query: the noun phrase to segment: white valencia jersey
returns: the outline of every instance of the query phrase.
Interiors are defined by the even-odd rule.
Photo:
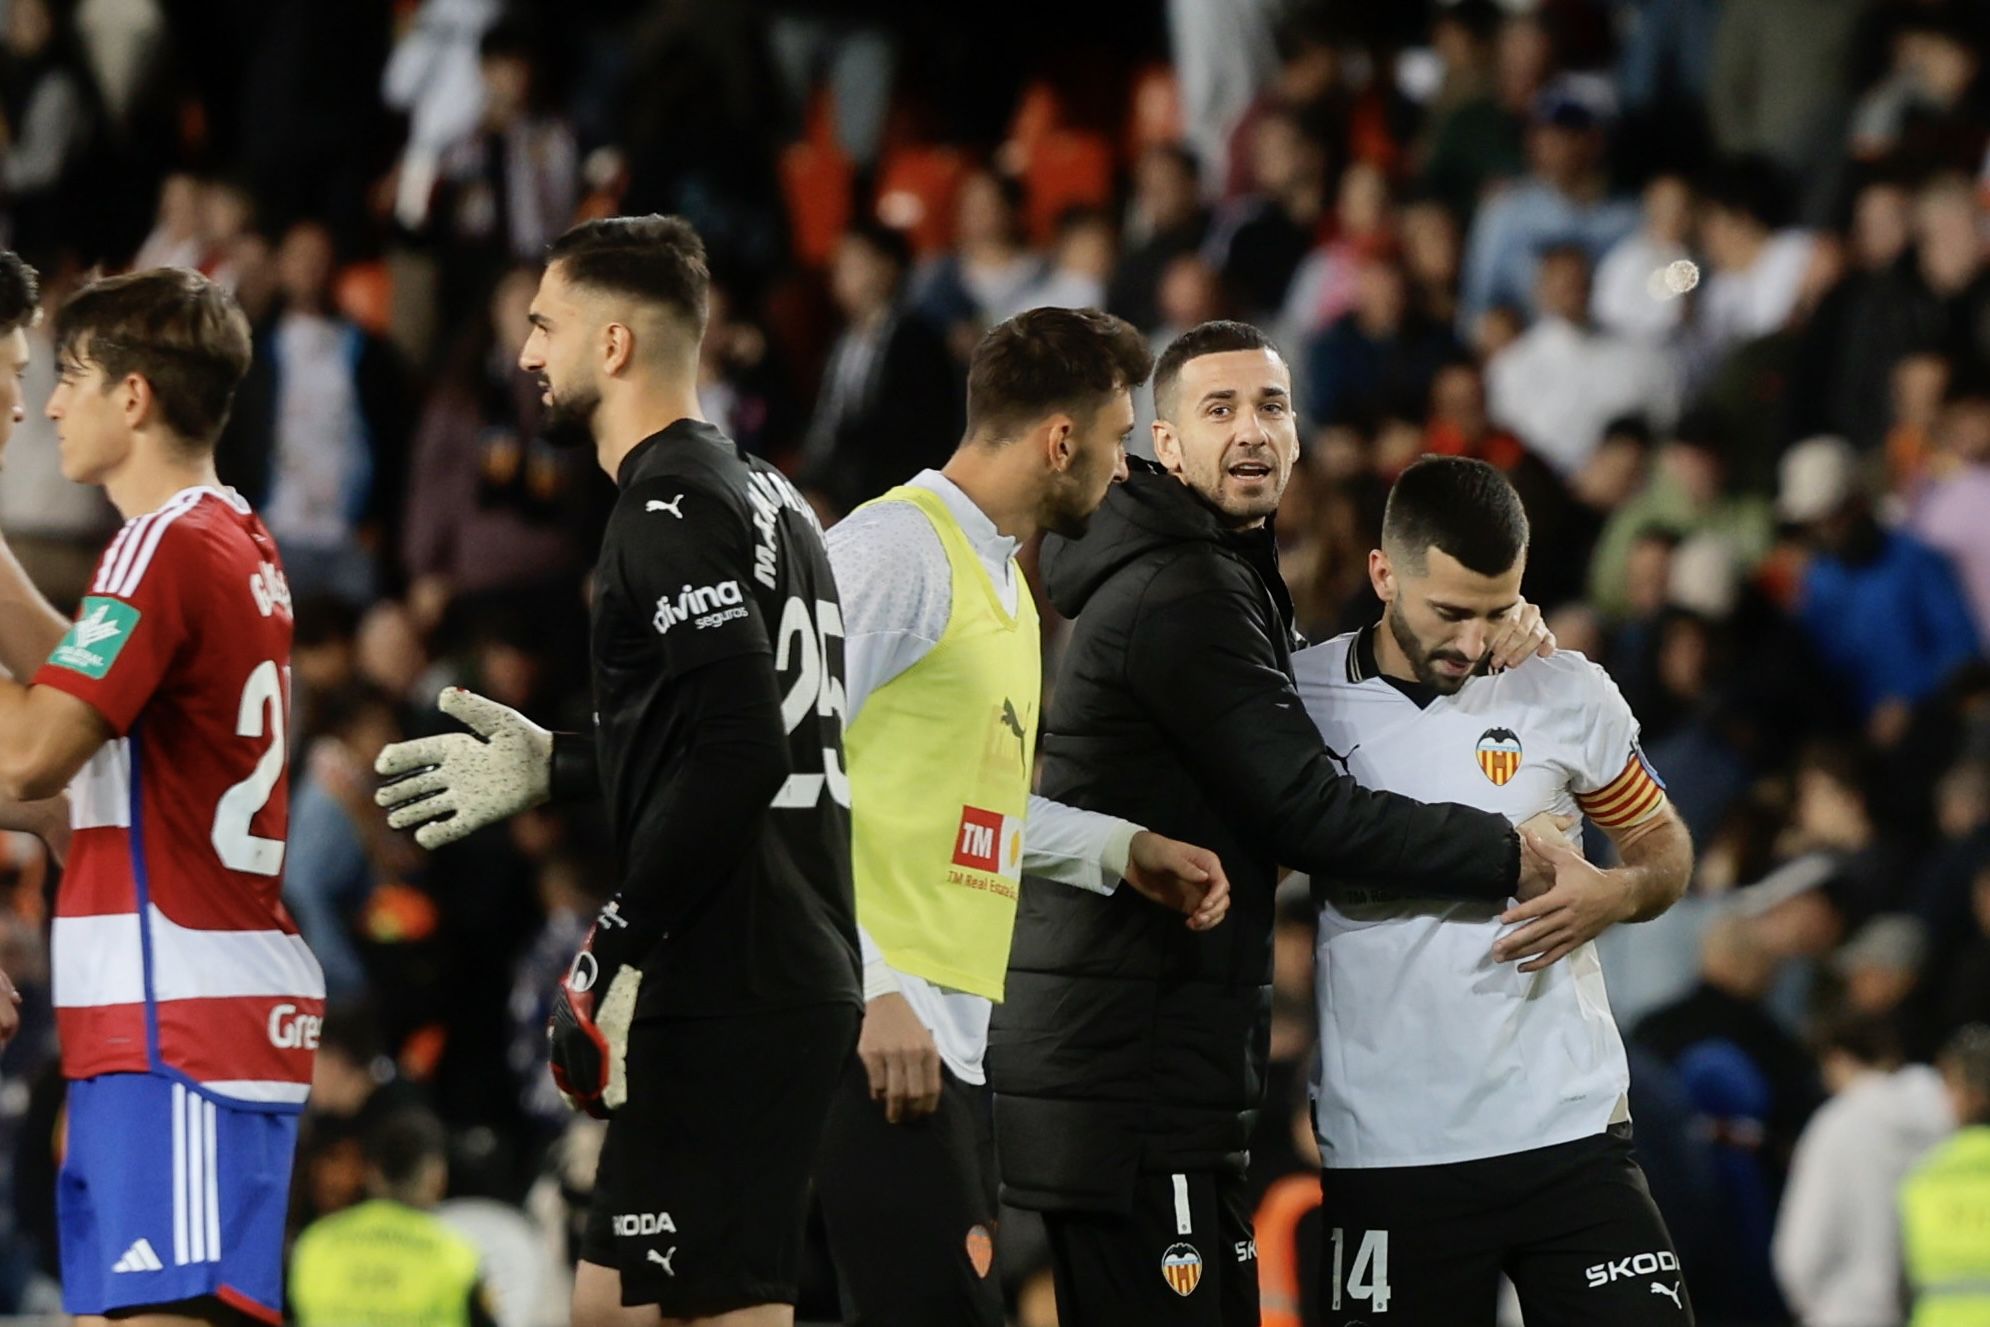
[[[1315,1128],[1326,1168],[1422,1166],[1498,1156],[1588,1137],[1627,1117],[1628,1068],[1595,947],[1588,943],[1542,972],[1527,974],[1492,957],[1503,905],[1396,895],[1315,879],[1314,898],[1321,900],[1315,974],[1321,1045],[1313,1087]],[[1506,815],[1516,825],[1543,811],[1588,817],[1610,828],[1639,823],[1664,807],[1664,791],[1637,747],[1637,723],[1608,673],[1576,652],[1563,652],[1498,675],[1471,678],[1455,695],[1409,694],[1376,671],[1369,630],[1340,636],[1295,655],[1298,690],[1329,748],[1361,785],[1426,801],[1461,803]]]

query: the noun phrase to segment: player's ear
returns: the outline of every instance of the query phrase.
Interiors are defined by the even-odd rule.
[[[123,378],[114,390],[120,412],[127,426],[135,430],[144,426],[155,417],[156,399],[149,381],[140,374],[130,373]]]
[[[1178,475],[1182,472],[1182,450],[1179,438],[1170,424],[1164,420],[1156,419],[1151,426],[1156,460],[1169,472]]]
[[[1392,602],[1396,592],[1395,578],[1392,565],[1386,553],[1381,548],[1371,549],[1368,561],[1368,569],[1372,587],[1378,598],[1386,603]]]
[[[1051,471],[1059,474],[1067,472],[1075,461],[1077,446],[1074,423],[1070,416],[1060,413],[1050,417],[1042,426],[1041,444]]]
[[[627,325],[617,322],[604,323],[601,333],[601,365],[605,376],[613,376],[622,371],[631,361],[635,352],[635,341],[633,332]]]

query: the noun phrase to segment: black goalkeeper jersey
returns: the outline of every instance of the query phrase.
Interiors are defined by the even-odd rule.
[[[647,943],[639,1015],[647,1017],[731,1014],[861,999],[850,855],[849,785],[843,771],[843,651],[840,609],[818,522],[787,478],[702,421],[679,420],[641,443],[622,462],[593,587],[591,659],[599,775],[614,834],[623,912]]]

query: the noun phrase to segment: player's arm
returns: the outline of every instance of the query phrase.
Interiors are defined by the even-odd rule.
[[[0,663],[13,678],[30,679],[67,632],[70,623],[37,589],[4,540],[0,538]]]
[[[686,492],[678,520],[645,519],[641,502],[623,504],[635,518],[611,523],[600,574],[632,604],[654,604],[688,586],[739,583],[741,615],[711,623],[677,620],[659,630],[659,670],[671,682],[664,727],[679,755],[631,800],[638,807],[617,893],[600,914],[555,1003],[551,1056],[555,1078],[570,1101],[593,1112],[616,1107],[627,1097],[619,1067],[645,961],[732,879],[792,769],[769,630],[751,590],[753,562],[745,525],[716,494]]]
[[[1112,894],[1122,880],[1141,895],[1173,911],[1186,913],[1190,930],[1205,931],[1221,923],[1229,908],[1229,882],[1218,857],[1206,849],[1165,837],[1127,821],[1032,795],[1029,799],[1023,858],[1024,872],[1100,894]]]
[[[58,864],[67,860],[70,837],[69,800],[65,794],[32,801],[0,801],[0,830],[31,833],[42,841]]]
[[[114,735],[108,723],[88,702],[50,686],[24,686],[16,682],[0,680],[0,799],[16,803],[35,803],[58,797],[98,749]]]
[[[1547,967],[1615,924],[1648,920],[1663,913],[1682,896],[1691,878],[1693,858],[1689,832],[1666,796],[1664,786],[1638,746],[1636,721],[1613,683],[1594,665],[1581,682],[1595,691],[1582,711],[1587,727],[1575,800],[1585,815],[1610,836],[1624,865],[1607,871],[1585,861],[1565,837],[1522,832],[1528,856],[1553,872],[1553,884],[1545,894],[1508,910],[1501,920],[1518,928],[1495,942],[1494,957],[1500,961],[1522,960],[1520,971],[1531,972]]]
[[[1365,789],[1335,768],[1291,680],[1277,665],[1278,654],[1265,622],[1245,619],[1236,608],[1236,590],[1181,560],[1155,577],[1128,636],[1129,687],[1177,748],[1190,755],[1208,797],[1242,833],[1264,843],[1266,855],[1299,870],[1407,895],[1503,900],[1513,895],[1520,878],[1520,841],[1505,817],[1457,804],[1426,804],[1392,793]]]

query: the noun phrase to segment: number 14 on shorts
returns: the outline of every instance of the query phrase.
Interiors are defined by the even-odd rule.
[[[1349,1299],[1366,1301],[1374,1313],[1387,1312],[1390,1296],[1388,1277],[1388,1232],[1384,1230],[1359,1231],[1360,1239],[1354,1251],[1351,1269],[1347,1265],[1347,1245],[1351,1242],[1343,1228],[1331,1228],[1332,1261],[1330,1309],[1339,1310],[1343,1307],[1343,1292]]]

